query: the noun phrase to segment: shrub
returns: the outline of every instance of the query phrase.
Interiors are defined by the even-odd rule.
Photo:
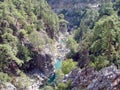
[[[62,62],[62,70],[64,74],[68,74],[69,72],[75,68],[76,68],[77,62],[75,62],[71,59],[69,59]]]
[[[76,52],[78,47],[78,45],[76,41],[75,41],[73,37],[69,37],[67,42],[65,43],[67,43],[67,47],[72,51]]]
[[[45,39],[45,38],[41,36],[43,35],[36,31],[33,31],[29,36],[30,41],[33,46],[33,47],[38,48],[42,48],[44,44],[45,45],[46,44]]]
[[[1,72],[0,73],[0,82],[10,82],[11,81],[11,77],[8,76],[8,74]]]

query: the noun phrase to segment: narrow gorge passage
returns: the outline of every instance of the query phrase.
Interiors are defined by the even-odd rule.
[[[59,38],[58,36],[58,41],[56,41],[56,43],[55,47],[57,51],[57,53],[55,57],[55,63],[54,67],[55,69],[55,73],[49,78],[48,83],[52,84],[53,83],[54,83],[57,78],[57,76],[56,71],[61,69],[62,67],[62,61],[65,59],[66,55],[69,51],[69,50],[66,46],[66,42],[68,38],[69,35],[68,34],[66,38],[66,35],[62,34],[60,34]]]
[[[120,90],[120,0],[0,0],[0,90]]]

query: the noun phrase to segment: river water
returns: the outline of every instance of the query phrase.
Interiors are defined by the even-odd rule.
[[[62,37],[61,39],[59,36],[58,44],[56,48],[57,49],[58,57],[54,60],[56,61],[55,66],[55,71],[60,70],[62,67],[62,61],[63,61],[65,56],[69,51],[66,47],[66,41],[65,43],[66,38]],[[56,72],[49,78],[48,83],[50,84],[54,84],[57,78],[57,76]]]
[[[62,65],[62,60],[58,59],[57,60],[57,61],[55,65],[55,70],[57,70],[61,69]]]

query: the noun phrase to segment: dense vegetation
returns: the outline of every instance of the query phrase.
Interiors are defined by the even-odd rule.
[[[89,8],[86,13],[81,20],[82,20],[79,26],[78,30],[75,31],[75,35],[74,38],[79,44],[78,48],[79,50],[73,54],[72,52],[67,56],[74,59],[78,61],[80,67],[89,66],[89,65],[95,67],[95,69],[100,69],[104,67],[108,66],[114,63],[114,64],[118,66],[118,69],[120,65],[119,56],[120,56],[119,51],[119,43],[120,45],[119,39],[120,35],[119,28],[120,30],[119,21],[119,11],[120,7],[118,3],[120,3],[120,1],[118,0],[114,1],[116,2],[112,2],[109,0],[105,0],[107,1],[102,1],[102,3],[100,5],[99,10],[96,10]],[[76,56],[78,57],[75,57]]]
[[[101,69],[114,63],[120,69],[120,0],[101,0],[98,8],[97,9],[86,6],[90,3],[98,3],[98,0],[70,0],[74,6],[72,11],[64,9],[58,13],[63,13],[59,15],[59,16],[53,12],[50,6],[48,5],[46,0],[0,0],[0,82],[10,82],[18,88],[22,86],[21,77],[16,84],[16,77],[19,76],[26,78],[29,78],[25,74],[31,67],[31,63],[34,67],[34,61],[39,53],[41,51],[44,49],[45,45],[49,44],[51,48],[52,47],[59,31],[60,30],[64,32],[67,28],[71,30],[71,25],[75,25],[79,27],[70,34],[67,41],[66,40],[66,45],[70,50],[66,57],[66,60],[63,61],[61,70],[56,71],[58,77],[55,83],[56,83],[56,90],[69,90],[70,80],[66,83],[60,83],[60,81],[63,77],[63,76],[67,74],[71,71],[76,68],[83,68],[88,66],[93,67],[97,70]],[[52,90],[55,88],[50,85],[44,87],[44,90],[48,90],[48,89]],[[52,0],[48,0],[51,4],[55,4],[62,1]],[[79,2],[86,5],[82,7],[75,6]],[[67,19],[70,21],[69,28],[67,26],[68,22],[63,19]],[[27,80],[27,84],[30,82]]]
[[[43,48],[46,43],[48,43],[52,45],[52,42],[55,36],[55,34],[59,29],[59,20],[57,16],[51,9],[45,0],[33,0],[35,1],[29,0],[0,0],[0,69],[1,77],[2,78],[2,74],[3,76],[5,72],[5,75],[5,77],[13,75],[18,75],[21,73],[18,71],[22,71],[27,70],[25,69],[29,67],[29,64],[26,64],[30,61],[33,60],[34,56]],[[6,74],[10,74],[8,75],[6,75]],[[1,81],[3,79],[1,79],[0,80]],[[48,15],[49,13],[49,17]]]
[[[52,6],[53,10],[55,10],[59,15],[59,13],[63,13],[65,15],[65,19],[69,21],[70,23],[69,27],[72,28],[70,27],[74,27],[79,26],[79,25],[82,20],[82,19],[87,12],[88,9],[91,8],[92,4],[93,6],[99,3],[101,1],[99,0],[73,0],[75,1],[71,0],[67,0],[69,1],[63,0],[62,1],[60,0],[55,1],[57,0],[47,0],[50,5]]]

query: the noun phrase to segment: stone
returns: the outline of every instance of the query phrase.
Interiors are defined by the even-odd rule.
[[[0,87],[0,90],[17,90],[17,89],[13,84],[6,82],[7,83],[3,83]]]
[[[104,68],[99,71],[94,70],[93,68],[88,67],[81,69],[83,70],[75,69],[68,74],[68,75],[64,77],[63,82],[65,82],[69,80],[71,80],[72,81],[71,86],[71,90],[83,90],[81,89],[86,90],[113,90],[120,89],[120,70],[116,68],[116,66],[115,65],[111,65],[111,66]]]
[[[54,67],[52,63],[53,62],[52,58],[49,54],[43,53],[39,54],[38,53],[36,60],[36,68],[37,68],[42,72],[46,75],[44,76],[48,76],[49,77],[52,73],[53,75],[54,69]]]

